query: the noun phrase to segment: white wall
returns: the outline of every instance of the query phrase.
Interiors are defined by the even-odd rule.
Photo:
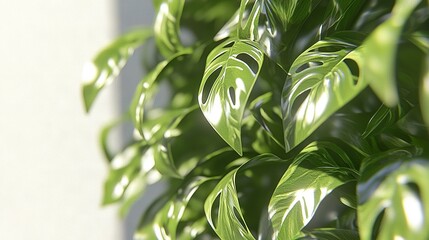
[[[50,240],[121,239],[123,235],[121,223],[115,207],[100,208],[102,184],[107,172],[97,141],[100,126],[118,114],[119,110],[117,84],[101,94],[89,116],[84,114],[80,90],[81,69],[84,62],[91,58],[96,51],[111,40],[118,31],[116,2],[112,0],[49,0],[15,1],[0,0],[0,239],[15,240]]]

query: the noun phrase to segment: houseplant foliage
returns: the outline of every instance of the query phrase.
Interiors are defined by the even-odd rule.
[[[135,30],[120,37],[100,52],[93,60],[94,74],[83,85],[84,102],[88,112],[100,90],[116,77],[136,48],[143,46],[146,74],[136,88],[135,95],[125,116],[104,128],[101,135],[101,141],[110,169],[105,184],[103,204],[120,203],[122,215],[126,214],[134,202],[145,193],[146,186],[159,182],[165,183],[165,191],[142,216],[141,224],[134,239],[425,239],[429,238],[429,2],[425,0],[311,0],[307,1],[289,0],[154,0],[156,15],[154,26]],[[112,153],[107,143],[109,131],[126,122],[132,122],[136,133],[122,152]],[[153,99],[166,98],[168,103],[160,106]],[[168,91],[160,94],[160,86],[168,87]]]

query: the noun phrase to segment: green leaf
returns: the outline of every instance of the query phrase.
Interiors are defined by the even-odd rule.
[[[359,94],[367,85],[367,83],[358,72],[357,68],[361,65],[363,60],[352,50],[356,48],[355,44],[333,39],[319,41],[299,56],[293,64],[290,70],[291,75],[285,84],[282,101],[284,134],[286,151],[291,150],[305,139],[321,125],[330,116]]]
[[[395,108],[390,108],[382,104],[380,107],[372,117],[368,123],[364,133],[361,135],[365,138],[382,132],[386,130],[386,128],[390,127],[394,124],[400,119],[406,115],[411,108],[411,104],[406,102],[402,104],[398,104]]]
[[[327,228],[320,228],[322,229],[318,229],[312,230],[309,234],[308,232],[306,237],[299,238],[298,240],[346,240],[344,239],[351,240],[360,240],[358,232],[352,230]]]
[[[154,110],[150,113],[155,116],[150,117],[143,122],[140,128],[145,142],[154,148],[154,157],[156,169],[163,175],[178,178],[183,177],[179,174],[175,165],[166,141],[171,138],[176,137],[181,134],[180,130],[177,127],[184,117],[197,108],[196,104],[195,106],[184,109],[176,109],[168,111],[158,111]]]
[[[213,179],[204,177],[197,177],[185,183],[183,188],[179,189],[177,194],[160,210],[155,218],[154,225],[154,230],[156,235],[158,239],[176,239],[178,225],[182,218],[186,210],[188,204],[195,192],[206,182]]]
[[[144,126],[144,118],[145,108],[147,100],[151,98],[154,90],[154,86],[156,82],[160,77],[162,72],[171,64],[174,66],[174,61],[184,55],[190,54],[190,50],[184,50],[172,56],[167,60],[165,60],[157,64],[155,68],[144,77],[138,85],[131,104],[130,107],[130,112],[131,118],[134,124],[135,129],[137,129],[142,137],[144,137],[148,142],[152,137],[152,129],[147,129],[148,125]],[[162,128],[163,125],[160,123]],[[150,136],[146,135],[150,134]]]
[[[397,155],[390,153],[375,159],[369,159],[369,163],[364,166],[362,172],[363,178],[358,187],[359,204],[358,207],[358,219],[360,235],[362,239],[378,239],[382,240],[399,239],[429,239],[429,207],[429,182],[426,180],[429,175],[429,164],[427,160],[413,159],[409,156],[403,154]],[[388,164],[380,165],[380,160]],[[368,189],[370,189],[370,193],[368,195]]]
[[[86,110],[88,112],[100,90],[108,84],[113,81],[113,79],[119,75],[119,73],[126,63],[128,59],[138,47],[142,45],[148,38],[152,36],[152,31],[149,29],[138,29],[125,34],[118,38],[98,53],[91,64],[85,66],[83,72],[84,76],[83,77],[84,82],[82,91]]]
[[[122,116],[122,117],[111,122],[105,125],[101,130],[99,137],[99,142],[103,151],[103,153],[108,162],[111,162],[114,156],[112,155],[114,155],[110,149],[108,142],[108,139],[110,134],[112,130],[118,127],[122,124],[127,120],[127,116]]]
[[[219,135],[238,153],[242,155],[241,136],[241,124],[246,103],[249,97],[262,65],[263,59],[263,54],[256,43],[251,41],[245,40],[230,39],[216,47],[209,55],[207,59],[207,64],[200,88],[198,98],[200,107],[206,118]]]
[[[368,81],[372,89],[383,102],[383,103],[389,107],[393,107],[397,104],[399,99],[396,87],[395,76],[395,63],[397,47],[403,26],[414,9],[422,0],[396,0],[396,2],[389,19],[376,28],[365,41],[359,50],[365,60],[362,71],[363,78]]]
[[[253,101],[250,105],[250,109],[252,110],[253,115],[258,122],[262,127],[277,144],[282,147],[284,146],[282,131],[281,118],[281,113],[280,106],[273,105],[272,98],[272,93],[270,92],[260,96]]]
[[[429,129],[429,53],[426,57],[424,69],[423,77],[420,89],[420,99],[422,115],[428,129]]]
[[[270,154],[265,154],[252,158],[251,160],[241,159],[236,160],[236,162],[245,161],[240,167],[234,169],[226,174],[216,186],[206,199],[204,206],[207,220],[218,236],[222,239],[255,239],[249,229],[243,216],[242,209],[241,209],[236,188],[236,176],[238,172],[269,162],[277,162],[282,161],[277,157]],[[219,205],[216,212],[215,204],[218,200]]]
[[[155,22],[154,24],[155,38],[158,49],[163,55],[164,57],[168,58],[180,51],[184,49],[184,47],[181,42],[179,33],[180,27],[180,20],[183,10],[185,0],[155,0],[154,3],[157,12]]]
[[[332,191],[336,188],[357,178],[354,165],[343,150],[331,143],[314,142],[308,146],[296,157],[279,182],[273,194],[268,207],[269,217],[272,223],[273,235],[272,239],[295,239],[301,235],[301,231],[313,217],[321,201]]]

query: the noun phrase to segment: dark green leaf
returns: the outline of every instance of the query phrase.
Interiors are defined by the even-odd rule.
[[[273,233],[273,239],[295,239],[301,235],[301,231],[312,218],[322,200],[334,189],[357,178],[354,165],[343,150],[330,143],[313,143],[306,147],[296,158],[285,173],[279,182],[276,189],[273,194],[269,206],[269,216],[272,223]]]
[[[325,229],[321,228],[323,229],[315,229],[309,233],[308,232],[306,237],[298,238],[298,240],[349,240],[360,240],[358,232],[350,230],[340,229]]]
[[[425,65],[424,70],[423,77],[420,89],[420,99],[422,115],[428,129],[429,129],[429,54],[428,54],[425,61]]]
[[[361,70],[364,79],[369,82],[370,86],[386,106],[392,107],[397,104],[399,99],[396,87],[395,76],[395,62],[397,46],[403,26],[414,9],[422,0],[397,0],[390,16],[389,19],[376,28],[365,41],[359,51],[365,61],[362,69]]]
[[[282,132],[281,117],[281,113],[280,106],[273,105],[272,98],[272,93],[267,93],[260,96],[251,103],[250,107],[254,116],[258,122],[269,135],[279,146],[283,147],[284,145]]]
[[[387,128],[390,127],[407,114],[411,107],[411,104],[405,102],[396,106],[397,107],[390,108],[384,105],[382,105],[372,117],[368,123],[364,133],[361,135],[365,138],[382,132]]]
[[[152,36],[152,31],[149,29],[138,29],[121,36],[97,54],[91,64],[85,66],[84,70],[83,99],[84,97],[85,108],[88,113],[96,97],[101,89],[112,81],[119,73],[126,63],[128,59],[138,47],[142,45],[148,38]]]

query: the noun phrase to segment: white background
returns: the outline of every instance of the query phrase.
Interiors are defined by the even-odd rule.
[[[71,240],[100,239],[104,240],[130,238],[118,216],[116,207],[100,208],[102,185],[107,173],[107,168],[97,142],[100,126],[121,113],[121,104],[118,100],[121,86],[118,82],[114,84],[97,99],[90,115],[84,113],[80,90],[82,67],[98,50],[127,28],[142,21],[150,21],[152,9],[139,9],[135,6],[149,5],[147,0],[118,2],[111,0],[50,0],[14,1],[0,0],[0,239],[9,240],[48,240],[52,239]]]

